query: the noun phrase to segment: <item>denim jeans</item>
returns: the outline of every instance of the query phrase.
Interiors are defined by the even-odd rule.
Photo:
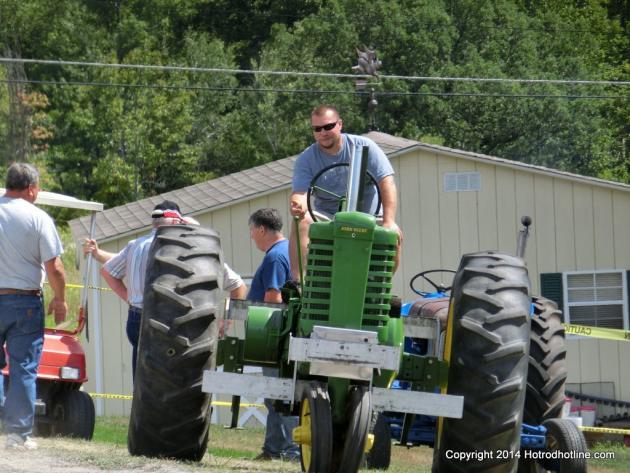
[[[142,309],[130,306],[128,312],[128,317],[126,325],[126,332],[128,339],[132,346],[132,374],[134,381],[135,379],[136,364],[137,360],[138,344],[140,333]]]
[[[299,422],[297,416],[284,416],[274,410],[273,405],[274,399],[265,399],[264,403],[268,410],[264,444],[262,449],[263,453],[267,454],[273,457],[282,457],[288,459],[295,459],[300,457],[299,446],[292,441],[292,430],[297,427]],[[263,367],[263,375],[268,376],[279,376],[278,368],[269,368]]]
[[[6,348],[9,358],[9,388],[5,398],[3,377],[0,373],[0,405],[3,405],[3,423],[5,432],[18,434],[24,438],[32,434],[35,409],[37,371],[42,352],[44,331],[44,312],[41,297],[26,295],[0,295],[0,348],[6,343]],[[7,362],[4,349],[0,349],[0,368],[5,367]]]

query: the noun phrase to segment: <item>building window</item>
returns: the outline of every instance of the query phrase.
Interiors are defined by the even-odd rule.
[[[572,324],[620,329],[628,329],[628,303],[626,271],[602,270],[604,271],[578,272],[563,272],[564,302],[565,321]]]

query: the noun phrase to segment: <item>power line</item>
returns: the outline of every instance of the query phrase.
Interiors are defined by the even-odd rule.
[[[0,83],[28,83],[44,85],[65,86],[83,86],[140,89],[157,89],[174,91],[179,90],[208,91],[220,92],[269,93],[315,94],[324,95],[329,94],[344,95],[369,95],[365,92],[346,90],[304,89],[267,88],[223,87],[214,86],[180,85],[138,84],[80,81],[69,81],[4,79],[0,79]],[[378,97],[399,96],[434,96],[438,97],[509,98],[554,99],[594,99],[629,100],[630,96],[589,95],[547,94],[506,94],[471,92],[407,92],[386,91],[373,93]]]
[[[0,57],[0,63],[14,63],[48,65],[90,67],[125,69],[150,70],[166,72],[218,73],[225,74],[265,75],[311,77],[368,79],[373,77],[368,75],[337,73],[286,71],[254,70],[248,69],[212,68],[185,66],[165,66],[141,64],[123,64],[77,61],[48,60]],[[630,85],[630,81],[584,80],[550,79],[521,79],[499,78],[461,77],[417,76],[385,75],[378,75],[379,79],[418,81],[463,82],[508,83],[572,85],[599,85],[626,86]]]

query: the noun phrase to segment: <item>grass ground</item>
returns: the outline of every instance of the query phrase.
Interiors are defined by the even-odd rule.
[[[252,459],[259,453],[264,437],[264,429],[248,429],[234,430],[212,425],[211,430],[208,455],[200,466],[219,468],[214,471],[278,471],[295,472],[299,471],[299,465],[295,463],[277,462],[253,462]],[[394,447],[392,451],[392,462],[389,473],[430,473],[433,453],[433,449],[423,446],[408,449],[403,447]],[[589,473],[614,473],[630,471],[630,449],[620,444],[606,443],[594,445],[590,452],[614,452],[614,459],[600,460],[589,460]],[[128,419],[121,417],[98,417],[93,443],[113,446],[126,452],[126,435]]]

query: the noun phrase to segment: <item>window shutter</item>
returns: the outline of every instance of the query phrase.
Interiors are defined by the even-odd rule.
[[[562,273],[542,273],[540,276],[541,290],[542,296],[547,298],[555,302],[560,310],[564,312],[563,289],[563,284]]]

